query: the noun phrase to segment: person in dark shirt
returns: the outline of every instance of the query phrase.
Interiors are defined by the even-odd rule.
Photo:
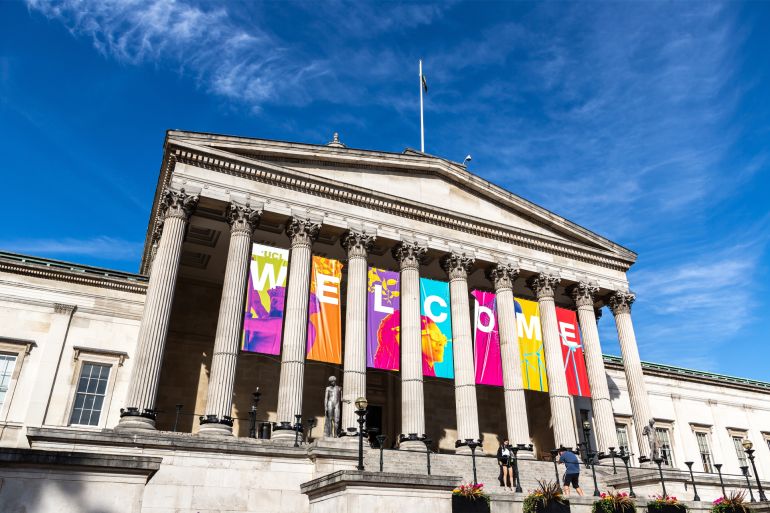
[[[497,453],[497,458],[500,469],[500,474],[498,478],[502,487],[508,487],[512,492],[515,481],[515,477],[511,466],[512,454],[511,447],[507,438],[499,447]]]
[[[563,480],[564,495],[569,495],[570,485],[574,487],[579,496],[585,495],[579,485],[580,463],[576,455],[572,452],[563,448],[559,452],[559,463],[564,464],[566,468]]]

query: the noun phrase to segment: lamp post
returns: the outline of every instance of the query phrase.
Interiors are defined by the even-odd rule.
[[[364,426],[366,414],[366,409],[368,405],[366,398],[362,397],[358,397],[355,402],[356,410],[355,412],[358,417],[358,422],[359,426],[358,433],[359,440],[358,463],[357,470],[362,471],[364,470],[363,455],[363,448]]]
[[[662,486],[663,496],[665,499],[667,496],[667,494],[665,486],[664,476],[662,470],[662,465],[663,459],[661,458],[654,458],[653,460],[654,462],[658,467]]]
[[[527,451],[532,452],[533,448],[532,444],[527,445],[523,444],[517,444],[516,446],[512,446],[511,448],[513,455],[512,461],[513,465],[514,476],[515,482],[515,493],[522,493],[522,491],[519,473],[518,462],[517,455],[518,451]]]
[[[714,467],[717,469],[719,477],[722,493],[722,494],[723,499],[726,495],[726,493],[722,475],[721,470],[723,464],[719,463],[721,464],[714,464]]]
[[[629,485],[629,497],[635,498],[636,496],[633,490],[631,477],[628,463],[630,458],[629,454],[625,452],[625,450],[621,448],[620,457],[624,464],[626,472],[628,485]]]
[[[690,461],[688,461],[684,463],[688,468],[690,473],[692,485],[693,485],[694,496],[693,500],[696,501],[700,501],[700,498],[697,492],[696,484],[695,484],[693,471],[692,468],[694,462]]]
[[[764,491],[756,468],[755,461],[754,453],[753,444],[749,439],[745,439],[742,441],[742,445],[750,461],[758,487],[759,497],[759,501],[766,501],[768,500],[764,493]]]
[[[249,433],[249,438],[257,438],[256,419],[257,415],[256,414],[259,401],[261,396],[258,385],[252,395],[252,404],[249,413],[250,424]]]
[[[609,455],[611,456],[612,460],[613,470],[613,474],[616,475],[617,474],[615,458],[617,454],[614,447],[609,447]]]
[[[302,428],[302,421],[301,414],[295,414],[295,417],[296,421],[294,426],[295,434],[295,438],[294,447],[299,447],[299,432]]]
[[[597,454],[593,452],[589,452],[588,455],[589,459],[591,462],[591,467],[594,486],[594,491],[593,495],[596,497],[600,496],[600,492],[598,486],[596,474],[595,463],[595,458]]]
[[[560,485],[560,479],[559,479],[557,458],[559,451],[559,449],[551,449],[550,452],[552,456],[552,460],[553,462],[555,475],[556,483]]]
[[[584,437],[584,445],[586,458],[587,462],[586,465],[588,468],[589,464],[588,461],[591,459],[589,455],[592,453],[592,450],[590,442],[590,437],[591,425],[588,420],[584,420],[582,424],[583,431]]]
[[[471,449],[472,464],[473,474],[473,481],[475,486],[477,483],[477,473],[475,461],[475,451],[477,447],[481,446],[481,442],[476,440],[470,439],[465,440],[467,446]]]
[[[387,437],[386,435],[377,435],[376,438],[378,442],[379,446],[379,471],[383,473],[383,456],[384,444]]]
[[[430,458],[431,452],[430,445],[433,441],[425,435],[423,435],[422,440],[425,445],[426,449],[426,454],[427,474],[431,476],[431,456]]]
[[[740,468],[742,472],[745,477],[750,495],[750,502],[756,502],[753,493],[750,480],[749,477],[748,466],[741,466]]]
[[[175,407],[176,411],[175,416],[175,420],[173,426],[172,431],[175,432],[177,431],[178,423],[182,408],[183,408],[183,404],[176,404]]]

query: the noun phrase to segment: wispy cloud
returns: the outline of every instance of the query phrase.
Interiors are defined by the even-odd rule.
[[[141,255],[143,246],[142,242],[127,241],[122,239],[106,236],[102,236],[84,239],[69,238],[55,239],[21,239],[0,241],[0,247],[10,252],[55,258],[60,257],[90,257],[113,261],[137,261]]]

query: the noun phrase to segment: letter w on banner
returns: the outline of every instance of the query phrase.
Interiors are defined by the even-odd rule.
[[[310,290],[307,344],[307,359],[331,363],[340,364],[342,360],[340,286],[342,274],[342,265],[339,261],[318,256],[313,256]]]
[[[282,329],[285,301],[285,293],[289,252],[285,249],[280,249],[253,243],[249,270],[242,343],[243,351],[274,355],[280,354]]]
[[[454,378],[453,357],[453,349],[449,292],[449,283],[425,278],[421,278],[420,281],[423,375],[450,378]]]
[[[556,307],[556,314],[563,358],[569,394],[577,396],[590,397],[590,391],[579,329],[575,311]]]

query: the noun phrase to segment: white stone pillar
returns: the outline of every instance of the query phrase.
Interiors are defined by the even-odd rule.
[[[453,348],[455,400],[458,441],[455,442],[459,452],[470,452],[464,441],[469,439],[480,441],[477,400],[475,385],[474,353],[470,319],[469,294],[467,279],[468,271],[474,262],[473,258],[467,257],[463,254],[453,253],[442,258],[441,263],[449,278]]]
[[[628,292],[617,292],[609,298],[608,305],[615,318],[619,341],[632,411],[632,417],[636,434],[640,458],[650,458],[649,445],[647,439],[642,433],[644,428],[652,417],[650,404],[646,389],[642,368],[631,317],[631,306],[635,299],[635,294]]]
[[[512,288],[514,282],[518,276],[519,270],[508,264],[499,264],[489,270],[488,279],[493,283],[496,293],[497,319],[501,353],[507,433],[509,442],[514,445],[531,443],[528,425],[519,342],[518,338],[514,299]],[[519,458],[525,458],[532,453],[528,452],[519,452]]]
[[[614,417],[609,392],[606,372],[604,366],[597,325],[597,319],[594,307],[595,296],[599,289],[595,286],[581,281],[571,289],[571,294],[575,302],[582,336],[583,350],[591,393],[591,400],[594,422],[593,428],[596,438],[598,452],[608,453],[610,446],[618,450],[618,443]]]
[[[121,419],[116,429],[155,429],[155,405],[161,368],[179,265],[180,258],[187,222],[198,201],[198,195],[188,195],[183,188],[178,192],[167,188],[162,195],[160,208],[163,216],[163,225],[156,253],[151,268],[145,303],[140,326],[136,351],[125,408],[121,410]]]
[[[291,240],[291,248],[287,288],[281,366],[278,396],[277,416],[278,424],[272,434],[272,439],[293,439],[295,435],[292,429],[296,421],[295,416],[302,414],[302,404],[307,331],[309,293],[311,269],[311,247],[320,229],[320,224],[311,220],[293,217],[287,224],[286,231]]]
[[[341,427],[344,433],[350,427],[358,429],[355,401],[358,397],[366,397],[366,334],[367,312],[367,254],[375,240],[374,236],[355,231],[349,231],[341,239],[342,246],[346,249],[348,258],[344,361],[343,362],[343,381],[342,385],[343,397]]]
[[[407,450],[425,450],[425,445],[414,437],[422,437],[425,433],[425,421],[422,364],[422,347],[420,301],[420,285],[419,266],[428,249],[415,243],[401,242],[393,250],[393,255],[400,265],[400,340],[402,396],[402,428],[400,448]]]
[[[556,314],[554,295],[561,278],[548,274],[542,273],[531,277],[527,284],[536,294],[538,300],[549,394],[551,410],[551,421],[556,447],[563,447],[575,448],[578,441],[576,433],[574,418],[572,411],[572,399],[568,392],[566,377]]]
[[[250,207],[231,204],[228,211],[228,219],[231,229],[227,260],[208,387],[205,415],[200,418],[200,435],[232,436],[233,421],[232,416],[233,391],[237,360],[240,347],[242,323],[252,242],[252,233],[258,221],[261,211]]]

